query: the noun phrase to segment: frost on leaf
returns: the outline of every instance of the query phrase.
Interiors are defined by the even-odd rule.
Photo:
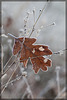
[[[21,53],[20,62],[23,62],[24,66],[25,67],[26,67],[28,60],[29,57],[33,66],[33,70],[34,70],[36,74],[39,70],[39,69],[43,69],[41,70],[46,71],[47,70],[47,66],[49,66],[50,68],[51,64],[51,60],[47,59],[42,56],[47,55],[51,55],[52,54],[51,50],[48,49],[48,46],[42,45],[33,45],[33,43],[37,40],[34,38],[25,38],[24,44],[23,41],[23,37],[21,38],[15,39],[15,41],[13,49],[13,54],[16,55],[19,51],[21,49],[20,55]]]

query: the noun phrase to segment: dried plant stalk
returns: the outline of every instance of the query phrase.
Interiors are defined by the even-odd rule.
[[[2,94],[8,85],[11,79],[19,66],[18,67],[18,63],[16,63],[16,68],[15,69],[11,75],[8,81],[5,86],[1,92],[1,94]]]
[[[47,3],[46,3],[43,8],[37,19],[34,24],[31,32],[29,36],[30,38],[34,30],[35,26],[37,23],[39,19],[47,5]]]

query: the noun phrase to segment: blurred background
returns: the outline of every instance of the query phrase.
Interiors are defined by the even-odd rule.
[[[31,29],[34,23],[34,20],[33,9],[35,13],[35,20],[36,20],[41,12],[39,11],[41,11],[43,7],[47,2],[40,1],[36,2],[32,1],[25,1],[19,2],[21,1],[16,2],[12,1],[8,2],[7,1],[5,2],[1,2],[2,18],[1,16],[2,22],[2,48],[3,56],[2,58],[3,62],[3,66],[5,66],[5,65],[11,56],[12,54],[12,50],[14,42],[14,40],[12,37],[8,36],[8,33],[10,33],[16,36],[24,36],[23,32],[24,30],[24,20],[29,12],[29,17],[27,23],[27,31]],[[65,98],[65,94],[66,85],[65,78],[66,74],[65,69],[66,71],[65,61],[66,63],[65,56],[65,52],[60,52],[60,54],[53,54],[53,55],[49,57],[52,61],[52,67],[47,69],[49,70],[47,72],[43,72],[41,69],[38,74],[35,74],[32,68],[32,65],[30,61],[28,62],[27,66],[28,67],[24,69],[26,73],[27,71],[27,76],[26,78],[29,84],[34,98],[43,98],[47,99],[49,98],[53,98],[57,97],[58,93],[58,81],[59,83],[59,88],[60,88],[59,92],[60,96],[57,98]],[[57,1],[53,2],[50,2],[50,3],[46,5],[46,7],[37,23],[35,27],[35,31],[33,33],[31,37],[37,38],[37,40],[35,44],[41,44],[48,45],[52,52],[57,52],[61,50],[65,49],[65,20],[66,22],[65,17],[65,2]],[[9,84],[7,88],[5,90],[2,95],[2,98],[28,98],[28,96],[27,94],[23,97],[25,91],[27,87],[25,85],[24,80],[23,78],[18,80],[12,84]],[[3,83],[5,84],[13,71],[15,65],[13,65],[10,70],[5,74],[9,75],[7,76],[3,79]],[[15,79],[17,75],[20,75],[20,70],[18,69],[13,77]],[[27,38],[31,32],[30,30],[26,35]],[[57,74],[59,70],[59,74],[58,76],[59,78],[57,80]],[[55,25],[51,25],[54,21]],[[11,63],[7,64],[10,65],[10,64]],[[6,69],[8,67],[7,65]],[[12,59],[11,62],[13,61]]]

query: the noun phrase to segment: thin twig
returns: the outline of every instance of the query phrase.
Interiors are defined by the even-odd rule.
[[[10,61],[12,59],[13,55],[9,58],[9,59],[5,65],[3,69],[5,69],[7,65]]]
[[[27,90],[25,90],[24,94],[23,94],[22,98],[23,100],[26,94],[27,94]]]
[[[26,77],[23,76],[23,79],[25,81],[26,84],[28,89],[28,88],[32,98],[33,98],[33,95],[30,87],[27,80]],[[23,73],[20,68],[20,70],[23,75]],[[21,67],[20,67],[21,68]]]
[[[53,54],[61,54],[61,52],[66,51],[67,51],[67,49],[62,49],[64,50],[61,50],[57,52],[53,52]]]
[[[28,88],[32,98],[33,98],[33,95],[29,84],[28,83],[28,82],[25,76],[23,76],[23,80],[24,80],[27,86],[27,90]],[[23,75],[23,71],[21,69],[22,69],[20,65],[20,69],[22,75]],[[19,62],[19,64],[20,64],[20,63]]]
[[[16,68],[15,69],[11,75],[8,81],[3,89],[2,88],[1,94],[2,94],[8,85],[10,81],[17,69],[19,67],[17,63],[16,64]]]
[[[27,28],[27,22],[29,17],[29,13],[27,11],[27,15],[25,19],[24,20],[24,35],[25,35],[27,31],[26,26]]]
[[[8,35],[16,39],[19,38],[9,33],[8,34]]]
[[[23,78],[28,88],[29,88],[32,99],[33,99],[33,95],[31,90],[30,85],[29,85],[27,80],[26,77],[23,76]]]
[[[37,19],[34,24],[31,32],[29,36],[29,38],[30,38],[34,30],[35,26],[37,23],[40,17],[47,5],[47,3],[46,3],[43,8]]]
[[[10,69],[13,64],[14,64],[15,60],[14,59],[14,63],[13,61],[12,63],[4,73],[3,71],[3,73],[0,77],[1,77]]]
[[[40,26],[43,27],[39,29],[47,28],[47,27],[55,25],[55,22],[54,22],[50,24],[45,26]],[[31,31],[32,28],[30,28],[27,32],[27,33]],[[34,30],[37,31],[37,29]]]
[[[17,81],[21,78],[23,78],[21,77],[25,75],[21,75],[17,77],[9,82],[8,84],[10,84]],[[8,83],[4,83],[6,84],[1,85],[1,87],[3,87]]]

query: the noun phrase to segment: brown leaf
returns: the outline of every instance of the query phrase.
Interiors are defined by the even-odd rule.
[[[15,39],[15,41],[13,49],[13,54],[16,55],[19,51],[21,49],[20,55],[21,53],[20,62],[23,62],[24,66],[26,67],[28,60],[29,57],[32,63],[33,67],[33,68],[36,74],[38,72],[40,68],[44,71],[47,71],[47,66],[51,67],[49,66],[51,66],[51,60],[47,59],[42,56],[47,55],[51,55],[52,54],[51,50],[48,49],[48,46],[42,45],[31,45],[37,40],[34,38],[25,38],[24,44],[23,41],[23,37],[21,38]]]

